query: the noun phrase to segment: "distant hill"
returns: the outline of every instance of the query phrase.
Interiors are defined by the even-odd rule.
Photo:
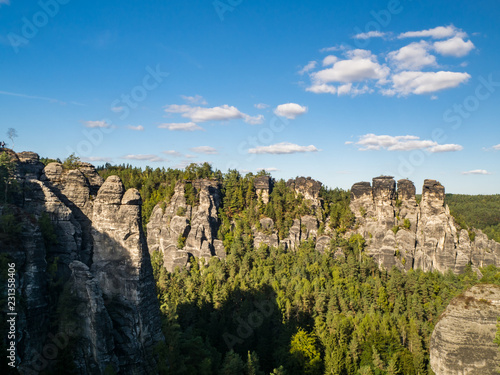
[[[452,194],[446,194],[445,202],[449,207],[452,214],[455,218],[458,224],[463,228],[467,229],[471,227],[481,229],[489,238],[500,242],[500,194],[492,195],[474,195]]]

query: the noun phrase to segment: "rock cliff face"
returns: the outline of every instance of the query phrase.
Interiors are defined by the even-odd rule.
[[[287,186],[294,190],[298,194],[302,194],[307,201],[308,199],[313,207],[321,207],[321,202],[319,197],[319,193],[322,187],[322,183],[313,179],[310,177],[298,177],[287,181]]]
[[[150,374],[155,365],[152,347],[163,339],[150,258],[141,223],[141,200],[138,191],[134,189],[125,192],[119,177],[111,176],[105,184],[92,165],[82,162],[75,169],[66,170],[61,163],[52,163],[44,167],[35,153],[25,152],[11,155],[16,164],[16,175],[20,188],[14,207],[23,227],[22,237],[16,246],[2,246],[1,252],[7,253],[16,263],[20,296],[26,304],[19,313],[18,330],[18,367],[24,373],[36,374],[48,369],[57,360],[44,351],[52,339],[57,338],[59,351],[71,349],[77,372],[83,374],[102,374],[111,368],[121,373]],[[49,244],[45,240],[38,224],[43,217],[49,218],[55,237]],[[51,313],[70,308],[69,318],[56,322],[51,319]],[[54,284],[65,286],[60,298],[52,295],[60,292]]]
[[[479,284],[469,289],[461,295],[454,298],[450,303],[436,325],[431,337],[430,350],[430,362],[432,369],[436,375],[488,375],[498,374],[497,370],[500,363],[500,353],[497,345],[493,343],[496,332],[497,317],[500,316],[500,287],[495,285]]]
[[[267,204],[269,201],[269,196],[271,193],[273,185],[273,180],[271,177],[267,176],[260,176],[255,178],[254,183],[254,188],[255,186],[257,196],[261,199],[264,204]]]
[[[216,238],[219,225],[217,210],[221,203],[222,198],[219,183],[213,180],[201,179],[192,181],[181,181],[176,184],[174,194],[168,203],[164,202],[155,206],[147,226],[148,232],[147,240],[149,251],[161,251],[164,258],[164,265],[169,271],[173,271],[176,266],[183,267],[188,264],[190,257],[195,257],[208,259],[213,256],[225,257],[225,251],[222,242]],[[187,204],[185,195],[187,184],[191,185],[198,202],[194,206]]]
[[[355,183],[351,189],[351,209],[356,217],[357,227],[356,231],[367,239],[366,251],[376,259],[380,266],[389,269],[395,266],[402,269],[420,268],[425,271],[437,270],[443,272],[450,269],[457,273],[462,272],[466,265],[470,263],[476,268],[493,264],[500,265],[500,244],[489,240],[477,229],[475,241],[471,241],[467,230],[457,231],[455,222],[444,202],[445,192],[443,187],[437,180],[424,180],[421,203],[417,204],[415,197],[415,187],[410,180],[399,180],[397,184],[392,177],[382,176],[373,179],[373,185],[367,182]]]

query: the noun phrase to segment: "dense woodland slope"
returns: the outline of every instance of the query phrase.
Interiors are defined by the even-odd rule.
[[[181,181],[207,179],[220,185],[221,201],[217,211],[218,222],[217,240],[223,243],[225,257],[190,259],[189,265],[170,272],[164,267],[164,256],[158,251],[151,252],[151,261],[161,315],[163,339],[155,341],[154,360],[159,374],[357,374],[366,375],[399,374],[403,375],[432,374],[430,356],[431,334],[441,315],[451,300],[472,286],[481,283],[500,284],[500,270],[492,265],[479,269],[467,265],[462,273],[393,269],[383,269],[366,251],[368,239],[356,232],[357,221],[350,207],[350,191],[319,187],[317,208],[283,180],[276,181],[266,204],[257,196],[255,178],[269,175],[264,173],[242,175],[234,169],[224,174],[205,163],[201,165],[192,164],[184,170],[105,165],[97,170],[104,179],[117,174],[122,181],[112,177],[105,184],[108,190],[85,197],[93,210],[119,188],[121,194],[130,188],[137,188],[142,197],[142,225],[145,230],[155,206],[165,210]],[[20,257],[27,238],[19,236],[27,226],[43,238],[41,245],[48,253],[38,266],[39,277],[47,280],[49,291],[57,281],[59,290],[72,290],[62,275],[55,278],[54,267],[65,265],[50,252],[63,251],[58,219],[43,212],[31,215],[24,210],[30,205],[18,198],[28,190],[16,183],[15,168],[8,158],[2,157],[0,166],[0,201],[0,260],[4,271],[13,253]],[[270,236],[270,229],[262,226],[262,218],[271,219],[279,240],[289,239],[297,219],[312,215],[319,221],[318,236],[328,232],[329,242],[320,252],[313,239],[301,241],[294,249],[262,242],[257,247],[254,238],[256,229]],[[492,204],[487,220],[479,212],[497,197],[461,196],[447,196],[452,212],[464,215],[458,222],[463,227],[473,227],[474,219],[494,236],[498,234],[498,205]],[[66,350],[42,369],[41,374],[70,374],[87,367],[74,361],[85,357],[83,352],[71,353]],[[67,194],[75,186],[71,176],[76,176],[83,167],[76,158],[70,158],[60,165],[52,164],[35,182],[42,184],[49,171],[59,168],[59,184]],[[48,300],[51,326],[57,327],[68,310],[67,300],[50,295]],[[199,205],[199,194],[189,182],[183,185],[183,198],[190,208]],[[102,310],[109,310],[114,325],[121,324],[122,314],[115,313],[113,300],[104,299]],[[96,374],[115,374],[116,360],[109,359],[110,365],[94,369]],[[135,206],[141,201],[133,189],[121,198],[122,206],[128,196]],[[2,351],[5,351],[6,323],[1,321]],[[103,217],[94,213],[92,225],[96,229]],[[75,345],[85,349],[85,342],[76,336]],[[10,370],[2,357],[0,373]],[[184,209],[174,214],[190,221]],[[1,271],[0,282],[6,285],[7,273]],[[178,248],[184,247],[186,239],[179,235]],[[406,223],[402,220],[401,227],[395,228],[394,233],[405,230]],[[19,296],[28,302],[34,298],[31,294]],[[19,269],[20,276],[26,280],[29,273]],[[44,261],[51,266],[44,271],[42,266]],[[78,271],[88,277],[93,276],[86,271]],[[54,160],[41,159],[47,165]],[[89,285],[82,282],[73,288]],[[1,304],[6,305],[3,294]],[[500,345],[500,331],[497,340]]]
[[[445,202],[450,207],[450,211],[457,221],[460,226],[467,229],[470,227],[481,229],[490,238],[500,243],[500,194],[494,195],[473,195],[447,194]]]
[[[211,258],[206,269],[193,262],[191,270],[183,269],[170,273],[165,270],[161,254],[155,253],[152,258],[166,337],[176,338],[161,349],[167,361],[164,368],[165,373],[284,374],[430,374],[429,355],[430,336],[438,318],[451,299],[479,281],[500,283],[500,275],[494,266],[481,270],[484,276],[480,281],[469,266],[462,275],[410,271],[405,273],[398,270],[381,271],[371,257],[363,254],[365,239],[357,234],[345,239],[343,234],[355,225],[354,216],[349,208],[350,194],[346,190],[321,188],[319,195],[323,207],[319,235],[328,228],[338,234],[323,255],[317,251],[312,241],[302,243],[298,251],[288,251],[263,244],[256,249],[252,240],[253,227],[260,225],[259,219],[264,216],[273,219],[280,239],[286,238],[295,218],[314,213],[302,198],[296,196],[283,180],[275,182],[268,205],[257,199],[254,187],[254,179],[267,173],[240,175],[236,170],[224,174],[212,170],[208,164],[200,165],[191,164],[185,171],[155,169],[142,170],[125,166],[100,168],[102,177],[118,173],[128,187],[139,188],[144,198],[143,218],[146,225],[153,206],[172,197],[176,181],[203,178],[217,179],[222,182],[223,202],[218,212],[221,223],[218,238],[223,240],[228,255],[225,260]],[[477,223],[489,229],[500,212],[500,207],[492,207],[488,222],[481,214],[495,197],[468,196],[469,206],[464,208],[465,199],[460,201],[456,195],[448,195],[447,200],[453,211],[467,213],[458,220],[463,228],[470,229]],[[186,200],[195,206],[197,199],[186,189]],[[496,233],[494,227],[488,234],[493,238]]]

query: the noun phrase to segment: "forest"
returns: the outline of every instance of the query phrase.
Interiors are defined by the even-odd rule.
[[[433,272],[389,270],[382,270],[364,251],[365,241],[362,236],[345,234],[355,225],[354,216],[349,208],[350,191],[321,187],[320,233],[328,229],[333,234],[331,242],[324,252],[318,252],[313,241],[305,241],[295,250],[253,244],[253,228],[259,226],[261,217],[272,217],[280,238],[286,237],[294,219],[315,212],[301,195],[296,195],[284,180],[276,180],[267,205],[258,199],[254,187],[254,178],[269,174],[264,171],[242,175],[234,169],[223,174],[206,163],[200,165],[192,164],[184,169],[137,168],[129,165],[113,166],[109,164],[97,168],[101,176],[119,175],[127,188],[138,188],[143,198],[143,224],[145,229],[154,206],[171,198],[177,181],[204,178],[218,179],[221,186],[222,200],[218,213],[220,224],[217,237],[223,241],[227,254],[225,259],[191,259],[190,267],[169,272],[164,268],[162,254],[153,252],[151,258],[162,319],[162,328],[166,341],[156,346],[159,374],[240,374],[251,375],[284,374],[414,375],[433,374],[429,364],[430,337],[434,327],[450,300],[477,283],[494,283],[500,285],[500,270],[492,266],[480,269],[481,277],[468,266],[463,274]],[[498,238],[500,207],[499,196],[469,196],[448,194],[445,199],[462,228],[482,228],[492,238]],[[5,242],[14,241],[20,229],[8,207],[12,206],[9,198],[16,188],[11,166],[3,158],[0,162],[0,188],[6,188],[6,195],[0,197],[4,208],[0,222],[0,239]],[[50,220],[44,215],[39,221],[45,241],[52,242]],[[197,205],[196,193],[186,187],[185,196],[188,204]],[[78,160],[64,160],[65,168],[71,168],[78,164]]]
[[[253,247],[252,228],[259,226],[259,219],[265,216],[273,219],[280,238],[286,237],[294,219],[314,212],[301,195],[296,195],[283,180],[275,181],[268,205],[256,197],[253,181],[256,176],[268,174],[263,171],[243,176],[234,170],[223,173],[211,169],[210,165],[191,164],[185,170],[141,169],[125,166],[100,168],[100,175],[119,174],[127,187],[137,187],[145,199],[144,220],[156,203],[171,198],[177,179],[216,178],[221,182],[223,200],[218,212],[221,223],[218,234],[228,254],[225,260],[213,258],[205,265],[202,260],[191,262],[191,268],[168,273],[162,265],[162,254],[152,253],[152,261],[162,315],[164,333],[168,340],[157,348],[161,360],[159,369],[162,374],[381,374],[432,374],[429,364],[429,341],[434,326],[450,300],[474,284],[481,282],[500,283],[500,271],[491,266],[482,270],[481,280],[469,266],[464,274],[413,271],[404,273],[397,269],[383,271],[363,252],[365,240],[359,235],[345,236],[345,232],[354,225],[354,217],[349,208],[350,193],[341,189],[321,188],[320,195],[322,201],[320,234],[328,224],[335,234],[325,253],[317,252],[312,241],[302,243],[298,250],[293,251],[261,245],[258,249]],[[447,195],[447,202],[458,217],[458,225],[467,228],[496,222],[492,213],[487,221],[481,214],[495,197],[460,196]],[[197,202],[192,191],[186,189],[186,201],[194,206]]]

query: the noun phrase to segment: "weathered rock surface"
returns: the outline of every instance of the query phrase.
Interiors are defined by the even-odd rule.
[[[81,307],[73,313],[73,320],[79,328],[73,357],[78,372],[82,374],[102,374],[110,366],[120,373],[150,374],[154,368],[153,346],[163,339],[152,269],[141,221],[141,199],[137,190],[124,191],[122,182],[116,177],[112,177],[104,184],[94,167],[87,163],[79,163],[76,169],[66,170],[61,163],[51,163],[44,168],[37,154],[26,152],[17,154],[10,152],[11,159],[16,162],[16,178],[22,187],[22,193],[14,208],[22,219],[23,233],[17,246],[0,244],[0,252],[6,252],[16,263],[20,296],[24,302],[18,316],[18,365],[23,372],[36,374],[51,366],[51,361],[42,357],[44,345],[54,337],[68,338],[66,321],[59,322],[60,326],[55,329],[49,315],[59,307],[47,299],[52,278],[63,283],[73,299]],[[42,216],[51,220],[56,240],[46,246],[39,225]],[[55,264],[55,273],[48,272],[49,264]]]
[[[155,286],[149,254],[141,222],[141,197],[136,189],[125,190],[121,180],[116,176],[110,176],[100,188],[94,203],[92,226],[92,234],[94,241],[92,272],[99,284],[114,328],[113,334],[117,351],[120,370],[124,373],[136,373],[147,374],[154,370],[153,345],[162,339],[161,326],[156,298]]]
[[[493,342],[496,332],[497,319],[500,315],[500,287],[496,285],[484,284],[478,284],[452,300],[438,321],[431,336],[430,349],[430,362],[432,369],[436,375],[483,375],[496,374],[500,361],[498,346]]]
[[[81,374],[90,373],[104,374],[106,369],[110,367],[115,371],[119,371],[119,364],[115,352],[115,342],[113,338],[113,323],[106,308],[102,295],[102,291],[94,276],[86,265],[78,261],[70,263],[72,274],[68,284],[71,297],[71,310],[61,324],[61,332],[66,333],[69,340],[77,340],[74,349],[74,355],[77,368]]]
[[[456,273],[462,272],[467,264],[471,263],[474,268],[486,266],[490,264],[500,264],[500,244],[489,240],[480,230],[476,231],[476,239],[471,241],[467,231],[457,231],[455,222],[444,202],[445,194],[444,188],[437,180],[424,180],[421,203],[417,205],[415,197],[415,188],[412,182],[404,179],[398,181],[397,185],[392,177],[382,176],[373,179],[373,187],[367,182],[355,183],[351,189],[351,209],[356,217],[357,231],[367,239],[366,251],[378,262],[379,266],[389,269],[395,266],[401,269],[419,268],[425,271],[436,271],[444,272],[450,269]]]
[[[269,197],[272,191],[273,186],[273,182],[274,182],[272,178],[268,176],[259,176],[254,179],[254,188],[255,186],[257,196],[261,199],[264,204],[267,204],[269,201]]]
[[[313,179],[310,177],[298,177],[294,179],[289,179],[287,182],[287,186],[294,190],[298,194],[303,195],[305,199],[310,201],[311,205],[314,207],[321,207],[321,201],[319,197],[319,193],[322,187],[322,183]]]
[[[182,267],[187,265],[190,257],[195,257],[207,259],[213,256],[225,257],[225,252],[221,241],[216,239],[219,223],[217,211],[222,199],[220,188],[218,181],[205,179],[190,181],[181,181],[176,184],[174,194],[168,203],[164,202],[155,206],[147,226],[148,232],[147,241],[150,252],[159,251],[163,252],[164,265],[168,271],[173,271],[177,266]],[[193,206],[187,204],[185,196],[186,184],[191,184],[197,198],[197,205]]]

